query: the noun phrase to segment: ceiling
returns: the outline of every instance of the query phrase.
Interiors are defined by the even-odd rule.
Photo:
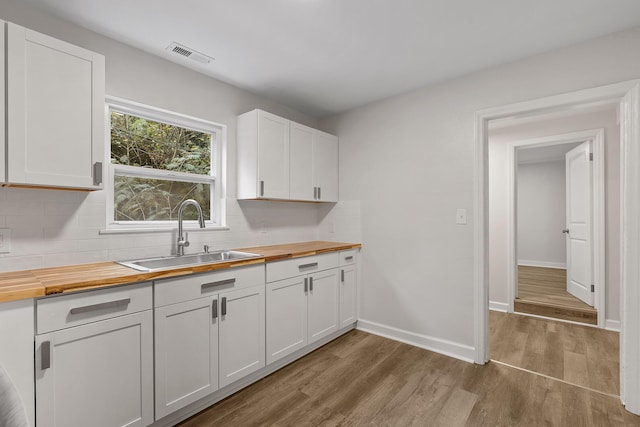
[[[565,154],[582,143],[583,142],[574,142],[572,143],[568,143],[557,145],[538,147],[519,147],[517,150],[517,154],[518,164],[525,164],[546,162],[563,161],[565,160]]]
[[[613,32],[640,25],[640,1],[634,0],[317,0],[24,0],[60,17],[112,38],[173,61],[223,81],[269,98],[316,117],[334,114],[380,99],[462,75]],[[216,59],[205,65],[166,51],[173,41]]]

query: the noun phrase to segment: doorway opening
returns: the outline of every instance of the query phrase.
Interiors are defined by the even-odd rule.
[[[640,286],[640,268],[638,262],[640,255],[640,147],[640,80],[626,82],[494,108],[478,112],[476,116],[476,158],[475,219],[475,337],[476,363],[485,363],[489,358],[489,265],[488,142],[489,122],[507,118],[522,118],[547,112],[574,111],[588,105],[609,103],[620,106],[620,159],[619,163],[621,188],[619,210],[621,236],[619,269],[620,273],[620,398],[626,409],[633,413],[640,414],[640,309]]]
[[[607,142],[605,150],[605,128],[578,131],[507,142],[509,179],[504,186],[507,190],[508,207],[507,256],[502,261],[495,238],[490,249],[490,262],[506,266],[507,298],[506,311],[525,313],[595,325],[605,327],[606,270],[607,266],[606,247],[615,248],[619,245],[619,234],[615,215],[610,215],[609,224],[605,221],[606,201],[605,190],[612,192],[610,211],[614,211],[618,200],[619,187],[616,179],[608,185],[605,170],[606,152],[619,152],[619,136],[616,111],[614,107],[604,105],[570,116],[551,118],[544,116],[535,124],[517,125],[489,133],[490,152],[497,150],[496,145],[511,135],[530,134],[533,128],[537,132],[544,132],[548,129],[573,129],[596,123],[606,126]],[[618,276],[619,252],[609,249],[610,280],[616,284],[613,295],[618,295]],[[495,282],[500,282],[495,266],[490,266],[491,292],[497,292]],[[502,225],[490,218],[490,234]],[[619,310],[613,312],[614,325],[619,321]],[[490,206],[496,198],[490,194]],[[498,185],[489,185],[494,191]],[[605,233],[608,225],[611,233]]]

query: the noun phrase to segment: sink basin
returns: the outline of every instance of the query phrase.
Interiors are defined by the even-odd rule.
[[[186,266],[190,266],[219,263],[229,261],[256,258],[262,257],[262,255],[253,253],[234,251],[218,251],[214,252],[177,256],[172,256],[122,261],[116,263],[141,271],[149,272]]]

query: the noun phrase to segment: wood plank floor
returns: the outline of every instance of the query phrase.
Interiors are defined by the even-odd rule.
[[[490,311],[490,359],[525,369],[605,393],[619,395],[619,333],[602,329],[510,313]]]
[[[495,363],[479,366],[360,331],[352,331],[338,339],[202,412],[181,424],[185,427],[214,426],[445,426],[609,426],[640,425],[640,418],[625,411],[617,398]]]
[[[593,308],[566,291],[566,270],[562,269],[526,266],[518,266],[518,295],[514,303],[514,308],[516,312],[532,314],[590,324],[597,324],[597,311]]]

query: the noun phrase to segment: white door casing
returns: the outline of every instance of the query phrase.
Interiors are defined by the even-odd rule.
[[[591,162],[589,158],[591,151],[591,144],[589,140],[579,146],[566,153],[566,227],[565,231],[567,243],[567,291],[592,307],[594,303],[594,296],[591,290],[592,280],[592,258],[591,217],[592,203],[591,199],[592,189],[592,175]]]
[[[519,117],[540,112],[568,110],[593,103],[614,103],[620,105],[621,145],[621,257],[621,322],[620,345],[621,364],[620,379],[620,397],[627,410],[635,414],[640,414],[640,327],[640,286],[640,262],[640,174],[638,166],[640,162],[640,79],[624,82],[487,109],[476,112],[476,138],[474,196],[474,338],[476,363],[485,364],[489,359],[489,282],[488,267],[489,263],[488,238],[488,123],[492,120],[508,117]]]
[[[595,286],[594,299],[594,306],[598,311],[598,328],[605,328],[606,320],[606,311],[605,296],[606,292],[605,249],[605,179],[604,160],[605,156],[604,141],[604,128],[599,128],[517,141],[510,144],[509,153],[509,163],[511,168],[509,176],[509,209],[507,235],[507,255],[506,266],[508,270],[507,281],[507,288],[508,312],[514,312],[514,300],[518,294],[517,285],[517,258],[516,254],[517,224],[516,218],[517,180],[517,151],[522,148],[545,147],[591,141],[591,148],[594,155],[592,163],[592,188],[591,201],[593,208],[591,218],[592,232],[591,236],[592,258],[592,282]]]

